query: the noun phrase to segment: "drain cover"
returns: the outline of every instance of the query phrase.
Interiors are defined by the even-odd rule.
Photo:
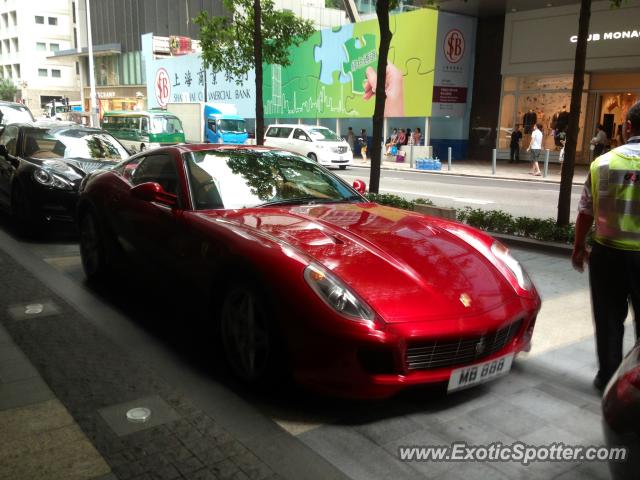
[[[126,416],[128,421],[134,423],[144,423],[150,418],[151,414],[151,410],[147,408],[143,407],[137,407],[131,409],[126,412]]]

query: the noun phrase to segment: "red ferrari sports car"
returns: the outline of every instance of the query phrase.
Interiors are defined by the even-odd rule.
[[[285,151],[255,146],[176,145],[137,154],[111,170],[92,173],[83,181],[78,209],[82,262],[89,281],[107,275],[117,256],[136,255],[188,279],[212,301],[211,321],[232,371],[247,382],[261,382],[286,366],[300,384],[335,395],[364,398],[385,398],[408,386],[443,382],[451,392],[506,375],[517,352],[528,349],[541,300],[527,274],[504,246],[486,234],[462,224],[367,202],[362,182],[355,182],[360,192],[312,160]]]

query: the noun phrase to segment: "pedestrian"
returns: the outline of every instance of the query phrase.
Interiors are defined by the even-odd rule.
[[[597,158],[592,162],[579,204],[572,258],[572,263],[575,269],[582,272],[586,261],[589,266],[589,276],[599,369],[593,383],[595,389],[602,390],[621,362],[625,318],[627,317],[629,300],[633,308],[636,339],[640,338],[640,323],[638,317],[640,313],[640,174],[640,101],[629,109],[623,128],[624,144]],[[588,251],[585,244],[587,235],[596,219],[592,250]]]
[[[397,142],[397,138],[398,134],[397,128],[394,128],[391,137],[390,137],[388,142],[385,144],[386,154],[389,155],[391,154],[391,148],[395,146]]]
[[[366,129],[362,128],[364,129],[361,129],[361,133],[359,139],[359,143],[361,147],[360,151],[362,159],[365,160],[367,159],[367,153],[368,139]]]
[[[594,159],[598,157],[604,153],[605,149],[608,145],[608,137],[606,133],[602,124],[597,124],[597,130],[595,136],[591,139],[591,143],[593,151]]]
[[[420,127],[416,127],[413,134],[414,144],[414,145],[418,146],[421,145],[422,136]]]
[[[521,126],[518,124],[516,124],[511,134],[510,145],[510,158],[509,163],[515,163],[520,161],[519,155],[520,151],[520,142],[522,138],[522,133],[519,128]]]
[[[407,140],[405,130],[401,128],[400,130],[399,128],[396,144],[399,150],[401,146],[405,145]]]
[[[348,133],[347,131],[346,141],[348,144],[351,151],[352,152],[354,151],[355,143],[355,135],[353,130],[352,127],[348,127]]]
[[[533,130],[531,134],[531,141],[527,150],[529,152],[531,167],[529,174],[537,176],[541,176],[541,173],[538,162],[541,153],[542,147],[543,136],[542,131],[542,124],[538,123],[533,126]]]

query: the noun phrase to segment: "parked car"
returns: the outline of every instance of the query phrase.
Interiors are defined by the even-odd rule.
[[[265,134],[264,145],[283,149],[306,156],[314,161],[326,166],[337,166],[341,169],[344,169],[353,162],[353,154],[347,142],[326,127],[296,124],[278,124],[269,126]]]
[[[0,101],[0,131],[7,124],[15,123],[34,122],[35,120],[29,108],[25,105],[20,103],[4,101]]]
[[[602,404],[604,433],[607,445],[611,447],[627,447],[626,460],[618,461],[614,460],[609,462],[610,471],[614,480],[637,479],[640,471],[640,340],[626,356],[606,388],[604,394]]]
[[[112,166],[129,156],[125,148],[114,138],[102,130],[89,128],[67,122],[50,121],[7,125],[0,136],[0,207],[11,213],[23,227],[31,228],[39,224],[53,222],[73,222],[75,214],[75,208],[80,182],[86,174],[98,168]]]
[[[111,170],[90,174],[83,183],[78,208],[82,262],[88,279],[111,278],[109,268],[128,260],[147,261],[166,271],[167,279],[193,284],[193,300],[217,298],[211,317],[231,369],[247,382],[262,382],[284,365],[292,367],[294,378],[308,386],[332,394],[365,398],[386,397],[414,384],[445,383],[450,392],[506,375],[516,354],[528,348],[541,300],[526,273],[503,245],[484,233],[462,224],[372,203],[363,198],[364,182],[356,181],[357,190],[313,160],[286,151],[252,146],[179,145],[136,155]]]

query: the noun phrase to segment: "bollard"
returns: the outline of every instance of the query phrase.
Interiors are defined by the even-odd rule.
[[[496,173],[497,152],[497,151],[495,148],[494,148],[492,152],[492,174],[495,175]]]
[[[448,147],[448,171],[451,171],[452,165],[452,147]]]
[[[414,152],[413,154],[414,147],[413,143],[411,143],[409,149],[410,147],[409,157],[410,155],[410,168],[415,168],[414,159]]]
[[[548,149],[545,150],[544,169],[543,174],[543,178],[546,178],[548,174],[548,164],[549,162],[550,150]]]

